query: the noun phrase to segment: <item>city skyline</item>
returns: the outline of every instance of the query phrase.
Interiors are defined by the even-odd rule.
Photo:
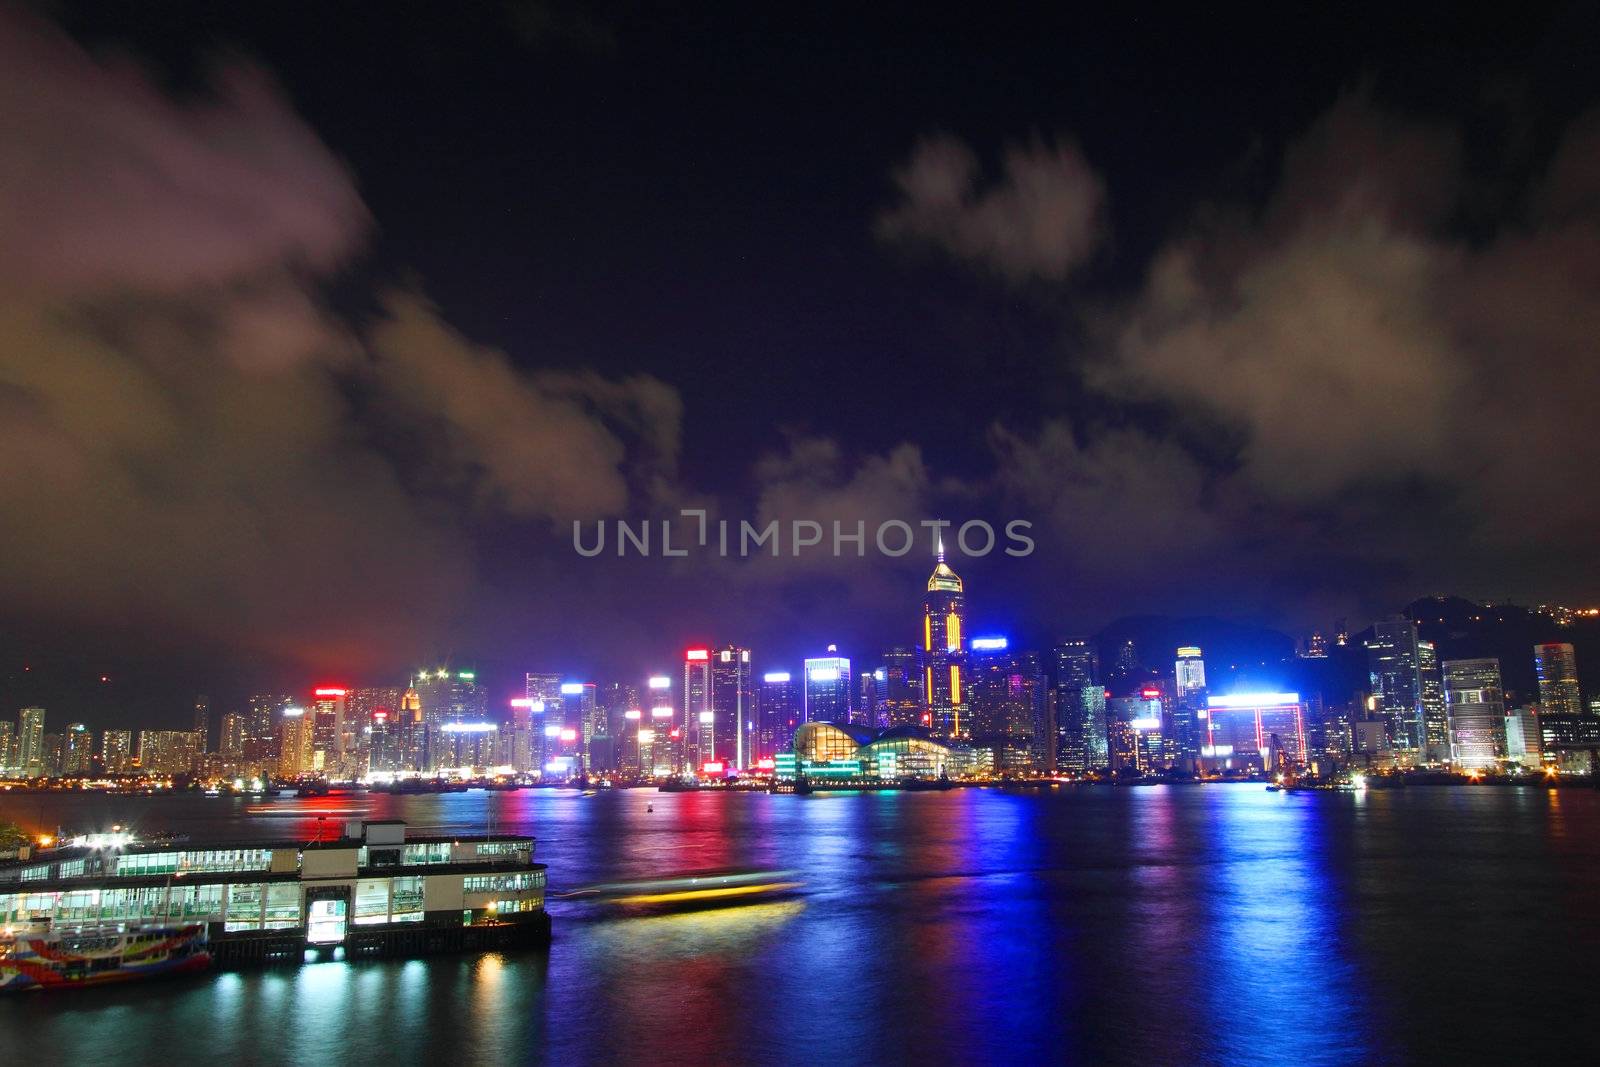
[[[1480,606],[1437,598],[1375,622],[1362,633],[1311,634],[1280,659],[1242,665],[1214,655],[1209,673],[1202,645],[1173,647],[1170,660],[1135,640],[1068,638],[1035,650],[1007,635],[972,628],[963,581],[939,543],[920,609],[921,643],[852,656],[834,644],[800,662],[798,676],[737,643],[685,648],[678,677],[650,666],[633,679],[581,679],[569,670],[527,670],[516,696],[504,700],[474,666],[442,665],[409,673],[403,685],[316,684],[306,699],[286,689],[228,705],[214,734],[212,700],[199,694],[190,705],[190,730],[102,728],[99,741],[82,721],[46,733],[44,707],[26,707],[0,729],[0,767],[21,778],[86,778],[98,773],[165,774],[197,779],[365,780],[372,776],[486,773],[550,780],[616,775],[630,781],[759,774],[789,776],[874,765],[880,774],[1195,775],[1308,770],[1325,778],[1353,760],[1393,769],[1443,768],[1473,774],[1519,767],[1583,769],[1600,736],[1600,697],[1585,705],[1575,646],[1543,637],[1531,646],[1532,685],[1508,686],[1501,658],[1477,647],[1425,638],[1423,626],[1446,622],[1446,608],[1484,613]],[[1572,627],[1591,611],[1548,611],[1550,625]],[[1524,678],[1513,655],[1505,664],[1514,680]]]

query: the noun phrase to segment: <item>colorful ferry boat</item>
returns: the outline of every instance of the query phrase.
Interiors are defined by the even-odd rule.
[[[316,842],[275,841],[181,843],[137,841],[126,834],[88,835],[0,862],[0,928],[12,931],[11,958],[0,962],[38,960],[39,952],[84,955],[76,950],[50,948],[53,939],[105,938],[104,958],[146,960],[127,946],[138,948],[171,940],[170,931],[197,928],[197,942],[177,942],[152,955],[205,954],[221,968],[259,962],[300,962],[308,956],[411,956],[543,944],[551,935],[545,906],[546,869],[533,861],[533,838],[519,835],[409,834],[404,822],[351,820],[342,835]],[[169,938],[143,942],[152,930],[169,930]],[[66,969],[93,972],[94,963]]]
[[[197,972],[211,967],[206,926],[200,924],[168,925],[129,928],[93,927],[64,930],[53,930],[40,928],[0,931],[0,992],[70,989]]]

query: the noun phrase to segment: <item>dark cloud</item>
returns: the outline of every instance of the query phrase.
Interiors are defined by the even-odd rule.
[[[1587,412],[1600,380],[1593,340],[1600,332],[1600,120],[1592,112],[1573,123],[1545,171],[1487,236],[1458,224],[1476,192],[1454,128],[1396,117],[1359,94],[1344,97],[1290,146],[1268,202],[1200,205],[1193,225],[1156,250],[1138,292],[1120,302],[1074,294],[1083,353],[1074,365],[1103,420],[995,431],[999,483],[1013,498],[1041,508],[1056,533],[1074,546],[1073,579],[1176,601],[1196,586],[1290,615],[1307,603],[1398,602],[1434,589],[1557,598],[1595,580],[1588,543],[1600,502],[1584,483],[1600,457]],[[997,219],[970,209],[971,151],[944,142],[918,151],[900,178],[908,199],[881,223],[886,234],[927,237],[933,230],[906,222],[909,205],[945,205],[940,243],[981,270],[992,270],[1012,233],[1048,231],[1061,214],[1014,198]],[[1067,259],[1001,258],[1007,280],[1067,278]],[[1057,159],[1043,186],[1099,190],[1099,182],[1077,156]]]
[[[131,68],[98,63],[57,32],[8,11],[0,16],[0,247],[0,584],[9,614],[125,627],[352,671],[438,647],[478,584],[468,510],[447,499],[476,501],[482,510],[543,522],[624,508],[633,450],[650,477],[672,476],[680,414],[676,392],[651,378],[614,381],[583,372],[531,376],[515,369],[504,353],[467,342],[419,294],[391,294],[368,329],[328,312],[321,291],[333,271],[363,254],[371,221],[351,177],[258,69],[227,65],[204,100],[170,99]],[[409,463],[449,475],[419,479]],[[381,443],[405,439],[405,460]]]

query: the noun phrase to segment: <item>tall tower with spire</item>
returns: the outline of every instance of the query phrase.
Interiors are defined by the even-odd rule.
[[[942,736],[956,738],[970,734],[967,712],[967,660],[965,648],[965,612],[963,583],[946,562],[941,538],[938,545],[936,565],[927,585],[927,593],[923,603],[921,645],[923,652],[924,678],[923,690],[931,729]]]

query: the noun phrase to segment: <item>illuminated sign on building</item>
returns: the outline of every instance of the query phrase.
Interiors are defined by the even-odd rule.
[[[1008,648],[1008,639],[1004,637],[974,637],[970,643],[970,648],[975,651],[1004,650]]]
[[[787,672],[770,672],[763,675],[763,681],[769,683],[786,683],[791,681],[791,675]]]
[[[1212,708],[1242,708],[1273,707],[1298,704],[1300,700],[1298,692],[1260,692],[1258,693],[1241,693],[1208,697],[1208,706]]]
[[[564,695],[578,695],[583,693],[585,688],[584,683],[563,683],[560,687],[560,692]]]
[[[648,679],[648,688],[655,690],[662,690],[670,688],[671,684],[671,678],[663,676],[653,676]]]

